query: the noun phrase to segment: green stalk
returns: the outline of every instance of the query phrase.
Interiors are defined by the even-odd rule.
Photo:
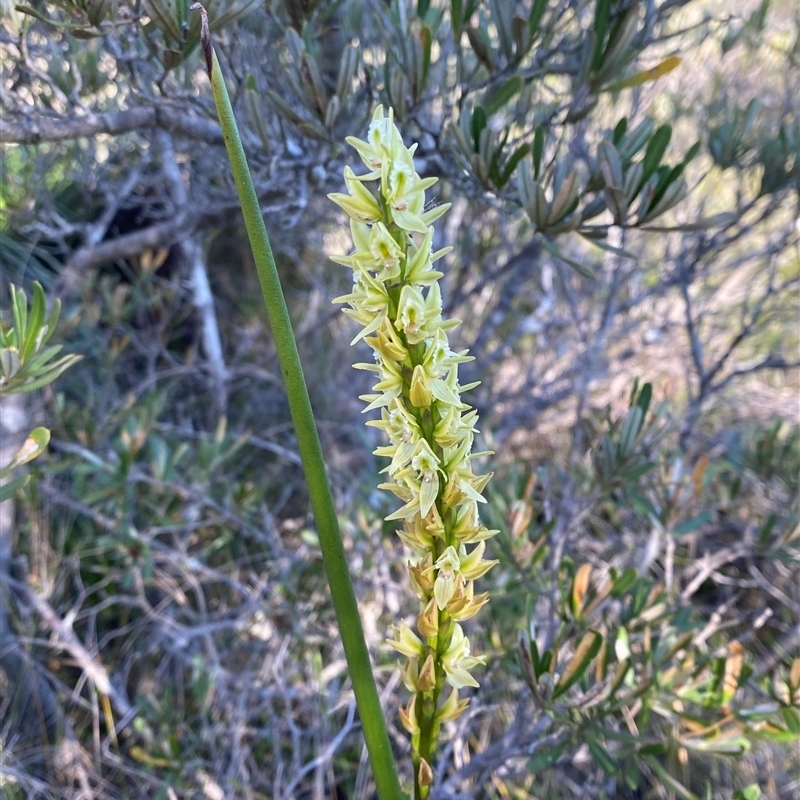
[[[285,384],[292,418],[296,432],[331,593],[366,743],[380,800],[406,800],[401,790],[394,759],[376,686],[330,489],[315,421],[289,316],[265,226],[220,66],[211,42],[206,11],[198,2],[190,7],[201,11],[202,19],[201,39],[216,107],[234,177]]]

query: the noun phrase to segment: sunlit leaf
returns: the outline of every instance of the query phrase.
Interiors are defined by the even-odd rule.
[[[567,691],[583,677],[591,661],[598,653],[603,640],[602,634],[594,630],[589,630],[582,638],[576,650],[556,685],[553,692],[553,699],[556,699]]]
[[[41,427],[37,427],[28,436],[22,446],[17,452],[9,464],[3,467],[3,474],[9,474],[14,469],[29,462],[39,456],[45,450],[50,439],[50,432],[47,428]]]
[[[647,70],[641,71],[625,79],[610,84],[602,89],[605,91],[618,91],[622,89],[638,86],[656,80],[674,70],[681,62],[682,58],[676,54],[665,59],[655,67]]]
[[[580,617],[583,609],[585,599],[588,591],[592,568],[590,564],[583,564],[577,571],[573,582],[572,597],[572,610],[576,617]]]

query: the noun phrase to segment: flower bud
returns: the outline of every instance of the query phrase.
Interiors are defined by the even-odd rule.
[[[434,663],[433,654],[429,653],[419,673],[418,683],[421,691],[426,692],[430,692],[435,688],[436,682],[435,664]]]
[[[408,658],[400,669],[401,677],[405,686],[410,692],[415,693],[419,690],[418,675],[419,671],[417,658]]]
[[[418,618],[418,628],[421,634],[428,638],[435,637],[438,633],[439,628],[438,623],[438,610],[435,598],[432,598]]]
[[[425,408],[430,407],[433,397],[424,368],[418,364],[414,369],[409,394],[409,398],[414,407],[419,408]]]
[[[449,477],[448,482],[442,497],[443,502],[447,507],[452,508],[462,502],[465,496],[462,491],[460,485],[460,479],[457,473],[453,472]]]
[[[452,597],[446,605],[445,609],[449,614],[454,615],[461,611],[469,603],[470,599],[465,590],[463,575],[459,574],[456,577],[456,583],[454,592]]]
[[[418,781],[420,786],[429,786],[433,779],[433,773],[431,767],[423,757],[420,762],[418,773]]]
[[[426,602],[433,588],[433,571],[432,558],[429,552],[425,558],[416,564],[408,561],[408,570],[412,584],[418,596],[425,599]]]

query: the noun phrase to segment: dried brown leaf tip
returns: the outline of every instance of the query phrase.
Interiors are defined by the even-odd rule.
[[[199,10],[201,14],[201,41],[207,64],[207,71],[211,78],[213,62],[213,54],[210,37],[210,33],[208,21],[208,15],[204,6],[197,1],[190,6],[190,10]]]

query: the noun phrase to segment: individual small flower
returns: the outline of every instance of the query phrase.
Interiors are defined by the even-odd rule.
[[[480,609],[489,599],[489,593],[485,592],[478,595],[474,595],[474,582],[470,581],[464,584],[463,579],[459,576],[461,580],[452,599],[445,609],[453,619],[460,622],[469,619],[477,613]]]
[[[438,572],[434,585],[434,596],[439,609],[443,610],[451,600],[455,591],[456,583],[456,576],[460,571],[460,561],[456,550],[450,545],[434,564]]]
[[[376,222],[371,229],[369,239],[369,249],[376,262],[383,268],[377,278],[383,280],[397,277],[405,254],[403,250],[397,243],[388,230],[383,222]]]
[[[401,291],[397,313],[397,326],[399,330],[403,331],[409,344],[416,344],[423,341],[428,337],[428,333],[423,328],[426,321],[426,304],[421,292],[415,287],[406,284]]]
[[[419,676],[419,658],[407,658],[400,670],[401,678],[405,686],[410,692],[415,693],[419,690],[418,676]]]
[[[495,564],[499,563],[499,560],[484,561],[483,556],[486,544],[485,541],[480,541],[476,547],[468,554],[463,544],[459,547],[460,572],[466,580],[471,581],[478,579],[487,573]]]
[[[372,348],[378,358],[404,364],[409,363],[409,352],[405,343],[401,338],[391,321],[384,317],[380,326],[375,332],[375,336],[366,339],[367,344]]]
[[[439,460],[424,439],[420,439],[416,444],[415,454],[411,460],[411,467],[416,473],[416,478],[421,483],[419,496],[420,516],[426,517],[436,500],[439,488]]]
[[[408,565],[408,569],[412,584],[420,598],[427,598],[430,594],[434,585],[434,569],[432,559],[432,554],[428,551],[422,560],[415,564],[409,561]]]
[[[418,736],[420,733],[420,729],[416,714],[416,698],[413,694],[405,708],[400,705],[399,712],[401,723],[406,730],[413,736]]]
[[[466,686],[478,688],[479,684],[469,671],[474,666],[485,663],[485,658],[471,656],[469,642],[459,624],[455,624],[450,645],[442,658],[442,663],[446,676],[447,682],[457,690]]]
[[[429,227],[422,242],[418,247],[412,242],[410,243],[405,275],[405,279],[410,283],[422,285],[436,284],[439,278],[443,277],[443,273],[433,269],[433,263],[451,251],[451,246],[431,253],[433,238],[433,229]]]
[[[436,178],[421,179],[416,173],[411,153],[401,150],[391,162],[385,160],[381,169],[381,182],[384,198],[390,207],[393,222],[406,231],[427,234],[428,226],[422,216],[425,204],[425,190],[437,182]]]
[[[463,699],[459,700],[457,687],[453,689],[445,702],[436,713],[436,722],[440,724],[443,723],[453,721],[459,717],[467,707],[469,703],[469,699]]]
[[[401,622],[400,628],[393,626],[392,630],[394,637],[386,642],[393,648],[402,654],[410,658],[419,658],[425,654],[425,648],[422,642],[405,622]]]
[[[332,193],[327,196],[338,205],[351,217],[361,222],[370,223],[376,222],[381,219],[381,211],[376,199],[361,183],[349,167],[345,167],[344,179],[350,194]]]
[[[373,173],[374,177],[378,177],[380,168],[384,159],[391,156],[398,146],[399,134],[393,124],[392,108],[388,117],[384,117],[382,106],[378,106],[375,111],[369,128],[366,142],[351,136],[346,138],[347,142],[356,149],[366,166],[373,171],[378,171],[377,174]]]
[[[421,556],[428,552],[433,546],[433,537],[428,531],[421,517],[418,517],[413,520],[407,520],[403,526],[398,531],[398,535],[403,543],[417,556]]]

